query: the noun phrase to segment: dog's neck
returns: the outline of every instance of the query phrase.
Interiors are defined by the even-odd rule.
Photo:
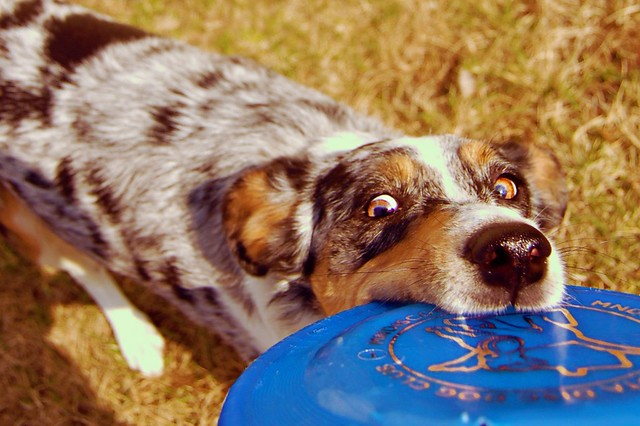
[[[231,313],[243,317],[239,324],[244,324],[247,332],[253,340],[258,350],[264,351],[287,336],[303,327],[321,319],[324,315],[317,306],[307,309],[300,309],[306,305],[315,305],[314,300],[309,300],[310,294],[301,286],[305,285],[296,280],[276,279],[268,276],[264,277],[247,276],[244,281],[245,287],[251,289],[250,295],[254,305],[252,312],[248,314],[246,310],[237,311]]]

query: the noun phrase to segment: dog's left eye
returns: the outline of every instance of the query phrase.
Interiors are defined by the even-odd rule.
[[[387,194],[383,194],[374,198],[368,205],[367,213],[369,217],[374,218],[382,218],[394,213],[398,210],[398,204],[396,200],[391,196]]]
[[[518,192],[518,187],[514,180],[507,176],[503,175],[497,178],[494,184],[493,191],[496,194],[501,198],[505,200],[512,200],[517,196]]]

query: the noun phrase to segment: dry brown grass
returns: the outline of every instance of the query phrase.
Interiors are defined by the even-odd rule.
[[[556,237],[565,253],[571,283],[640,293],[640,171],[640,7],[634,1],[554,0],[452,2],[447,0],[369,0],[334,2],[323,0],[149,0],[142,2],[122,0],[83,0],[79,1],[128,22],[214,50],[245,55],[412,134],[452,132],[478,138],[517,138],[552,147],[564,162],[572,194],[565,224]],[[242,367],[231,350],[219,345],[218,340],[132,285],[127,290],[149,313],[169,340],[166,376],[147,381],[127,370],[101,314],[85,295],[65,279],[44,280],[10,250],[0,254],[1,281],[0,298],[0,385],[6,392],[0,403],[0,424],[206,424],[215,421],[224,394]]]

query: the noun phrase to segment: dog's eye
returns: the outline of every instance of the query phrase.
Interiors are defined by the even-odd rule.
[[[380,218],[385,217],[392,214],[398,210],[398,203],[391,195],[384,194],[374,198],[368,205],[367,213],[369,217],[374,218]]]
[[[493,191],[501,198],[505,200],[512,200],[517,196],[518,192],[518,188],[516,183],[509,176],[502,175],[495,181]]]

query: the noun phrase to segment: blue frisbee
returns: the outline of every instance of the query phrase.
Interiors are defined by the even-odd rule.
[[[220,420],[221,425],[488,425],[528,425],[577,423],[600,425],[608,422],[623,425],[640,424],[640,297],[623,293],[568,286],[564,305],[545,312],[527,313],[508,311],[499,315],[462,316],[448,313],[428,304],[401,305],[374,303],[358,307],[320,321],[283,340],[257,359],[233,385],[224,404]]]

